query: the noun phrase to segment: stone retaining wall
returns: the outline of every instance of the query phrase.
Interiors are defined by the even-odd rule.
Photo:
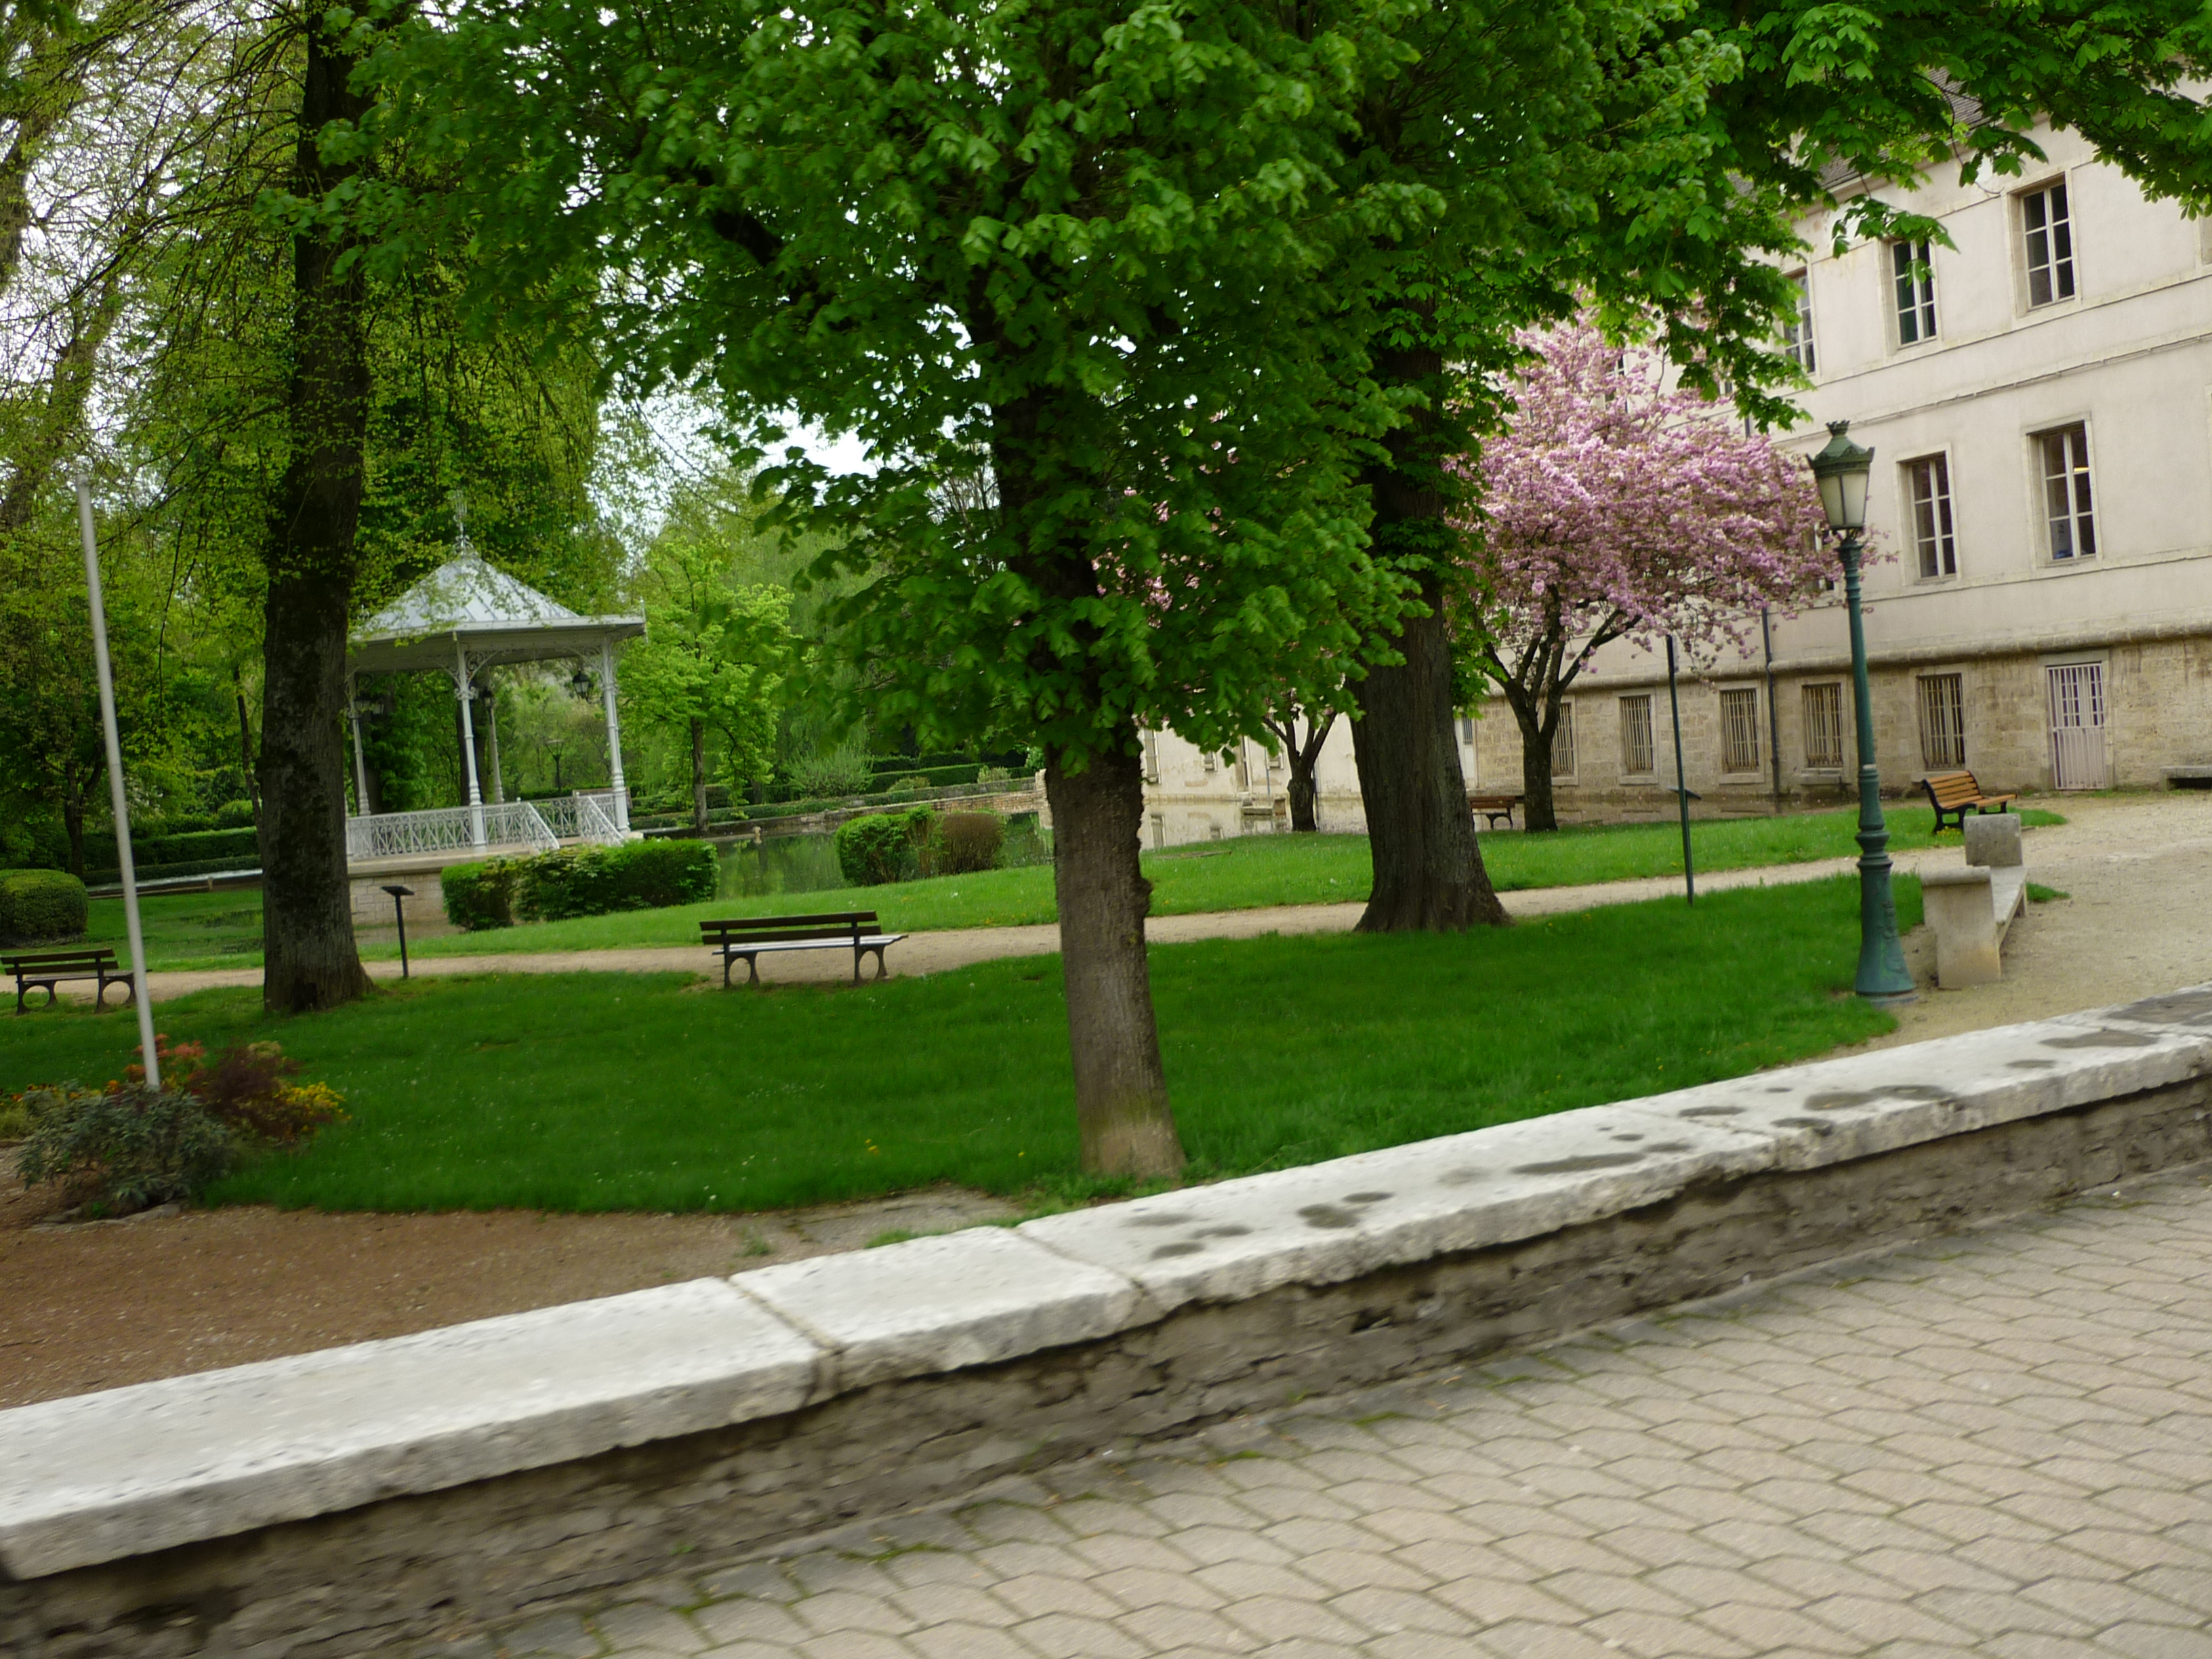
[[[743,1553],[835,1521],[945,1498],[1023,1468],[1550,1337],[1593,1322],[2045,1202],[2121,1177],[2212,1158],[2212,986],[2112,1009],[1814,1064],[1024,1224],[957,1234],[0,1413],[0,1649],[33,1659],[202,1654],[353,1656],[504,1616],[529,1601],[652,1572],[677,1552]]]

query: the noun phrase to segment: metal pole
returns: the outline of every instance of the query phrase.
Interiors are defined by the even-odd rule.
[[[1686,789],[1677,687],[1677,664],[1675,643],[1670,634],[1666,637],[1670,707],[1677,771],[1677,790],[1682,838],[1686,904],[1694,905],[1694,884],[1690,821],[1690,795]]]
[[[1886,851],[1888,836],[1880,800],[1870,687],[1863,617],[1859,531],[1844,531],[1839,550],[1844,576],[1852,660],[1860,799],[1859,823],[1862,949],[1854,988],[1861,997],[1877,1003],[1893,1004],[1916,1000],[1915,985],[1903,961],[1897,927],[1891,876],[1892,863]]]
[[[355,763],[356,813],[366,817],[369,811],[366,787],[366,774],[361,713],[359,708],[357,677],[349,674],[347,681],[348,714],[351,732]]]
[[[1782,764],[1778,737],[1778,711],[1777,707],[1769,607],[1761,606],[1761,623],[1774,808],[1778,816],[1781,813],[1783,803]]]
[[[161,1084],[148,990],[142,927],[130,838],[126,788],[120,752],[90,489],[87,473],[80,466],[74,477],[87,576],[97,676],[128,939],[132,956],[132,994],[137,1017],[145,1079],[148,1090],[159,1092]]]

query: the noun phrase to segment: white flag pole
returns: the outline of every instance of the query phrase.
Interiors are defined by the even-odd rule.
[[[87,471],[80,465],[74,477],[88,582],[94,642],[119,869],[132,961],[132,994],[140,1032],[143,1069],[147,1087],[158,1092],[161,1082],[152,1016],[149,1000],[143,935],[130,836],[126,792],[118,737],[90,489]]]

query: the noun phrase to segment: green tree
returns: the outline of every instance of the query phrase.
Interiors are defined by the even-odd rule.
[[[1170,1174],[1182,1164],[1160,1061],[1145,959],[1139,726],[1170,724],[1206,743],[1254,731],[1282,683],[1341,662],[1393,611],[1396,588],[1366,560],[1352,457],[1388,417],[1380,398],[1337,381],[1328,356],[1358,345],[1307,283],[1352,222],[1370,234],[1421,204],[1380,191],[1327,200],[1340,122],[1331,100],[1396,50],[1372,28],[1319,29],[1270,6],[805,8],[750,1],[715,9],[539,3],[481,7],[392,67],[425,119],[413,141],[531,158],[525,175],[477,194],[471,234],[502,270],[503,304],[542,289],[550,270],[588,251],[615,264],[605,319],[623,362],[645,374],[697,374],[721,390],[733,426],[772,444],[778,407],[869,442],[883,465],[872,475],[826,481],[799,459],[775,468],[776,524],[834,526],[846,539],[832,560],[866,583],[837,612],[864,658],[870,715],[951,744],[1002,734],[1041,748],[1057,837],[1055,874],[1085,1167],[1110,1173]],[[940,511],[938,480],[983,470],[978,511]]]
[[[732,550],[726,545],[665,532],[651,548],[639,586],[647,601],[647,635],[625,650],[622,681],[627,702],[644,722],[673,730],[688,756],[693,828],[702,835],[707,828],[709,739],[719,744],[723,769],[733,788],[767,775],[773,766],[782,694],[794,659],[788,592],[774,585],[737,585],[731,580]]]

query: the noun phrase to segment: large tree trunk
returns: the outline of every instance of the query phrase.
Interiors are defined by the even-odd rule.
[[[1168,1099],[1150,989],[1144,930],[1152,884],[1141,874],[1142,768],[1132,733],[1127,752],[1094,757],[1082,771],[1073,774],[1055,758],[1044,772],[1054,836],[1054,874],[1083,1167],[1089,1173],[1156,1177],[1178,1175],[1185,1163]]]
[[[354,940],[344,839],[343,686],[368,392],[362,274],[335,269],[345,244],[310,228],[295,236],[291,371],[287,392],[289,453],[267,541],[270,578],[264,612],[264,676],[260,766],[264,934],[264,1006],[271,1011],[296,1013],[357,999],[368,988]],[[356,61],[335,46],[319,10],[309,20],[292,190],[300,198],[319,200],[353,169],[323,164],[316,137],[331,120],[359,118],[367,103],[346,88]]]
[[[1531,832],[1557,830],[1558,824],[1553,785],[1553,742],[1556,736],[1556,721],[1548,731],[1541,722],[1515,708],[1522,738],[1523,817],[1525,830]]]
[[[1377,555],[1417,574],[1425,615],[1408,617],[1396,642],[1403,663],[1373,668],[1350,689],[1357,699],[1354,744],[1373,860],[1374,886],[1358,931],[1462,930],[1474,924],[1504,925],[1508,918],[1489,881],[1478,845],[1454,733],[1452,651],[1447,629],[1442,570],[1449,564],[1458,543],[1449,525],[1437,419],[1424,410],[1387,437],[1390,462],[1369,468],[1366,477],[1374,507],[1372,530]],[[1375,353],[1376,377],[1386,384],[1420,386],[1435,406],[1448,393],[1441,355],[1430,346],[1384,344]]]
[[[694,716],[690,722],[691,786],[693,812],[693,827],[696,834],[703,836],[708,830],[707,778],[705,763],[705,725],[702,719]]]
[[[1373,862],[1373,889],[1358,932],[1458,931],[1476,924],[1504,925],[1509,919],[1488,879],[1480,852],[1453,727],[1451,654],[1440,603],[1434,603],[1430,616],[1408,619],[1396,645],[1406,659],[1401,665],[1374,669],[1354,688],[1362,708],[1352,731]]]
[[[1295,747],[1285,745],[1289,771],[1288,797],[1291,831],[1295,833],[1318,831],[1314,761]]]
[[[59,804],[69,849],[70,872],[82,883],[87,877],[85,849],[85,802],[83,791],[72,786],[65,786],[60,794]]]

